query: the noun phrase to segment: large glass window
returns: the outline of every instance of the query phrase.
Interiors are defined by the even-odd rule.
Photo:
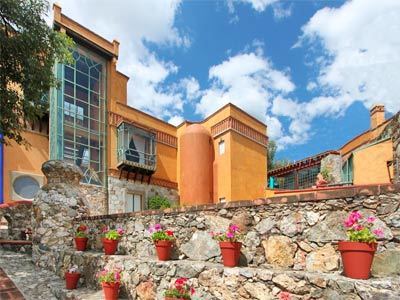
[[[52,119],[54,130],[57,134],[53,134],[53,143],[51,140],[51,154],[52,158],[63,159],[74,163],[80,167],[84,174],[83,182],[92,184],[103,185],[106,174],[105,152],[106,104],[105,89],[106,61],[80,46],[73,54],[74,59],[74,63],[69,65],[58,65],[57,74],[58,78],[62,80],[62,89],[55,92],[54,100],[57,104],[56,111]]]

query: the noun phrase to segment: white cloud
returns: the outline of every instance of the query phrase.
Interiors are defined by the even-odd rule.
[[[289,17],[292,15],[293,5],[285,6],[280,2],[280,3],[277,2],[272,5],[272,7],[275,20],[281,20]]]
[[[128,1],[118,0],[112,1],[100,0],[88,0],[84,1],[74,0],[61,0],[62,12],[86,27],[110,40],[115,38],[120,41],[120,52],[118,66],[121,71],[130,77],[128,84],[128,104],[135,107],[146,111],[158,117],[169,119],[172,115],[181,113],[183,108],[183,102],[181,93],[165,83],[167,77],[178,72],[178,67],[171,62],[161,60],[147,48],[146,43],[154,43],[161,46],[170,47],[190,47],[190,39],[174,26],[175,15],[179,12],[180,0],[172,0],[160,1],[156,0],[136,1]]]
[[[272,63],[258,51],[257,52],[243,53],[231,57],[218,65],[212,66],[209,70],[209,78],[211,82],[210,88],[201,91],[202,96],[196,107],[196,112],[204,116],[211,114],[217,109],[230,102],[242,108],[259,119],[265,121],[267,111],[275,94],[286,94],[294,90],[295,87],[287,73],[274,69]]]
[[[280,0],[237,0],[240,2],[250,4],[254,10],[255,9],[258,12],[263,12],[266,8],[268,6]]]
[[[400,1],[386,0],[377,1],[371,0],[354,0],[347,2],[338,8],[323,8],[316,13],[303,28],[303,34],[300,40],[300,45],[322,46],[325,53],[314,63],[320,70],[316,80],[325,93],[337,97],[347,95],[355,101],[362,101],[368,109],[375,103],[383,103],[391,113],[400,110],[400,78],[399,74],[400,66]]]
[[[200,86],[197,80],[193,77],[188,77],[190,78],[185,78],[180,81],[180,88],[184,90],[186,93],[186,99],[188,100],[192,100],[197,99],[200,95],[201,94],[200,90]]]
[[[184,118],[182,116],[176,115],[172,117],[168,120],[168,123],[173,124],[171,125],[177,126],[181,124],[184,120]]]

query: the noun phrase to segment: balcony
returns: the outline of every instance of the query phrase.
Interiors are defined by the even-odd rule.
[[[149,184],[151,176],[156,170],[157,163],[156,162],[156,136],[154,132],[143,129],[123,121],[117,128],[118,138],[118,151],[117,149],[118,162],[117,167],[120,171],[120,179],[125,171],[127,180],[133,177],[133,180],[140,179],[142,183],[146,176]]]

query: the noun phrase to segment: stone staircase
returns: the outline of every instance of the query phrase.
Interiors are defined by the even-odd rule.
[[[191,278],[196,290],[195,299],[222,299],[226,300],[235,299],[281,299],[286,292],[290,295],[288,299],[347,299],[400,299],[400,277],[394,277],[372,278],[368,280],[354,280],[342,276],[339,271],[327,273],[299,271],[258,266],[227,268],[218,263],[187,260],[173,260],[164,262],[153,259],[142,259],[133,257],[129,255],[116,255],[106,256],[99,252],[90,251],[84,252],[71,250],[57,254],[59,262],[63,265],[77,264],[81,268],[82,276],[79,289],[72,291],[68,291],[57,285],[51,290],[58,299],[74,299],[87,300],[102,299],[102,293],[95,277],[95,273],[101,268],[118,266],[123,268],[124,272],[122,279],[121,299],[163,299],[162,293],[173,279],[179,277],[187,277]]]

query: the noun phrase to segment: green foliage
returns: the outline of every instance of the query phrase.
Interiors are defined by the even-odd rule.
[[[167,297],[179,299],[191,299],[191,297],[189,293],[182,294],[178,289],[172,289],[164,292],[165,297]]]
[[[151,237],[153,241],[173,241],[175,239],[173,235],[172,236],[167,234],[165,231],[157,231],[152,234]]]
[[[48,9],[48,2],[44,0],[1,0],[0,11],[0,99],[0,131],[3,135],[0,142],[5,144],[5,138],[13,140],[20,144],[28,144],[21,135],[21,131],[25,128],[25,122],[32,122],[44,116],[48,110],[48,101],[43,96],[47,94],[51,87],[56,87],[58,83],[53,73],[53,67],[56,61],[61,62],[73,62],[72,51],[74,45],[73,40],[62,33],[55,31],[47,25],[45,19]]]
[[[166,197],[162,197],[162,196],[157,195],[150,198],[149,199],[148,204],[148,208],[152,210],[163,209],[170,208],[171,206],[170,202]]]
[[[276,143],[275,141],[271,140],[268,142],[267,151],[267,170],[272,170],[274,165],[274,161],[277,148]]]
[[[78,231],[75,233],[75,237],[80,238],[84,238],[88,237],[88,234],[86,232],[82,231]]]
[[[369,243],[376,242],[376,238],[374,234],[371,232],[370,228],[366,227],[362,229],[357,231],[352,229],[347,231],[347,234],[350,241],[357,242],[364,242]]]
[[[104,234],[104,237],[110,240],[117,240],[121,238],[121,236],[118,232],[118,231],[113,229],[111,230],[110,230]]]
[[[326,180],[328,183],[333,181],[333,176],[331,174],[331,169],[327,167],[323,167],[320,172],[324,180]]]
[[[279,159],[281,160],[277,160],[273,162],[273,165],[272,169],[277,169],[290,165],[292,162],[288,159]]]

